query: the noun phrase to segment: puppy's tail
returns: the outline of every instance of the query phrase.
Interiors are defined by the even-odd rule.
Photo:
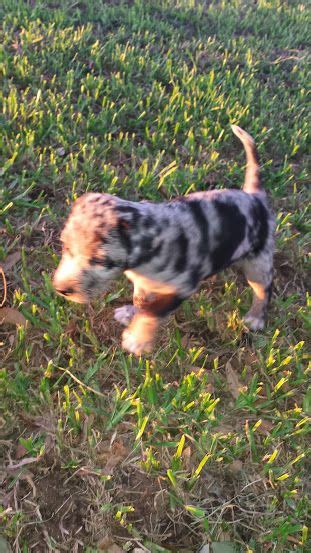
[[[246,154],[246,162],[247,160],[245,178],[243,189],[246,193],[254,193],[262,191],[260,175],[260,168],[258,155],[254,140],[249,134],[237,125],[231,125],[232,130],[235,135],[240,139],[244,147]]]

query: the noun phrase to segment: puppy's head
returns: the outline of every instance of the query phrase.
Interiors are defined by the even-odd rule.
[[[61,260],[53,279],[53,284],[57,292],[69,300],[81,303],[87,303],[96,295],[106,290],[110,281],[120,274],[125,269],[127,252],[122,240],[127,230],[128,224],[126,220],[121,220],[115,208],[115,199],[111,196],[103,194],[89,193],[79,198],[74,204],[61,235],[61,239],[63,247]]]

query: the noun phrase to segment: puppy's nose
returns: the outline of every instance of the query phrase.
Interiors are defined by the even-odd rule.
[[[66,296],[70,295],[74,293],[74,289],[72,287],[64,288],[56,287],[56,291],[60,294]]]

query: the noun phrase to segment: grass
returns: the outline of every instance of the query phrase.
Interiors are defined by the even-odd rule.
[[[4,0],[0,5],[1,143],[0,211],[1,225],[0,261],[5,265],[14,253],[16,262],[5,273],[7,285],[6,307],[15,307],[31,323],[26,326],[1,325],[1,448],[3,452],[0,520],[5,544],[10,543],[14,551],[130,551],[137,546],[150,552],[195,551],[206,543],[225,553],[225,542],[230,551],[265,552],[310,552],[308,529],[308,478],[310,447],[310,298],[307,289],[310,213],[308,209],[308,45],[310,14],[304,2],[274,0],[219,2],[168,0],[124,2],[96,0],[23,2]],[[242,185],[244,156],[241,147],[230,132],[230,123],[238,123],[256,137],[262,161],[264,180],[278,220],[275,287],[268,325],[264,333],[246,334],[241,318],[250,304],[250,291],[232,270],[207,283],[163,328],[155,355],[137,360],[120,350],[120,329],[113,323],[112,309],[130,299],[130,286],[123,280],[115,283],[114,291],[89,309],[66,303],[54,294],[50,278],[59,258],[59,232],[71,201],[86,190],[105,191],[135,200],[163,198],[195,190]]]

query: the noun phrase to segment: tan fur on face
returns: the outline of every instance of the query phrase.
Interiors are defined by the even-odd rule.
[[[104,261],[111,254],[115,258],[106,243],[107,233],[116,226],[117,217],[106,196],[101,194],[91,193],[80,197],[74,204],[61,235],[63,246],[62,258],[54,276],[53,284],[58,292],[69,300],[81,303],[85,303],[91,300],[93,296],[107,289],[108,283],[122,271],[119,267],[106,268]]]

